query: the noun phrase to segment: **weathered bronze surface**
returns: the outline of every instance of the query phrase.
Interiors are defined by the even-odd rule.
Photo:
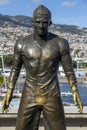
[[[77,87],[77,83],[72,64],[69,47],[68,41],[52,33],[48,32],[49,27],[51,24],[51,13],[47,8],[42,5],[38,7],[34,10],[33,16],[33,20],[32,20],[34,28],[34,33],[26,37],[22,38],[17,41],[15,45],[13,63],[10,78],[10,82],[8,86],[8,90],[3,102],[2,111],[4,112],[9,106],[9,104],[12,98],[12,95],[14,87],[20,72],[22,66],[23,64],[26,70],[26,78],[24,86],[23,92],[19,109],[17,122],[16,129],[17,130],[37,130],[39,126],[40,114],[43,113],[45,130],[66,130],[66,125],[65,120],[64,111],[61,99],[59,84],[57,75],[58,73],[59,63],[61,62],[70,85],[72,91],[75,104],[79,106],[79,109],[81,113],[82,111],[82,101],[81,101]]]

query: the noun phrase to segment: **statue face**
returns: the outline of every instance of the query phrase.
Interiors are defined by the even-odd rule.
[[[43,17],[41,16],[37,16],[39,17],[35,17],[33,21],[34,28],[35,32],[39,35],[44,35],[48,32],[48,28],[50,24],[50,21],[48,20],[49,19],[44,16]]]

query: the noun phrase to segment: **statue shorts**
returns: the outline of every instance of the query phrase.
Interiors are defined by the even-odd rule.
[[[35,92],[32,88],[27,81],[26,81],[23,92],[19,109],[17,122],[16,126],[16,130],[38,130],[39,126],[40,118],[42,112],[43,116],[43,122],[45,129],[46,130],[66,130],[66,126],[65,121],[64,112],[62,103],[60,93],[56,87],[56,84],[53,82],[46,91],[40,88],[36,89],[35,87]],[[47,88],[46,86],[45,90]]]

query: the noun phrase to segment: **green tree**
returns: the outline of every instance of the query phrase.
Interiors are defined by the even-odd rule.
[[[4,66],[7,67],[11,67],[12,63],[13,57],[12,55],[4,55],[3,58],[4,62]],[[0,66],[2,69],[2,59],[0,57]]]
[[[73,60],[72,63],[73,61],[73,67],[76,68],[77,68],[77,61]]]
[[[1,87],[4,83],[4,76],[0,75],[0,85]]]

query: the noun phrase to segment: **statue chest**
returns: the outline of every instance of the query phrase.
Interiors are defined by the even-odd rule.
[[[36,66],[38,67],[38,65],[44,66],[43,65],[50,62],[54,62],[55,61],[53,60],[58,58],[58,51],[56,46],[51,44],[46,44],[43,46],[38,45],[40,44],[35,44],[31,45],[28,45],[24,47],[23,53],[24,57],[27,61],[28,62],[33,66],[37,67]]]

